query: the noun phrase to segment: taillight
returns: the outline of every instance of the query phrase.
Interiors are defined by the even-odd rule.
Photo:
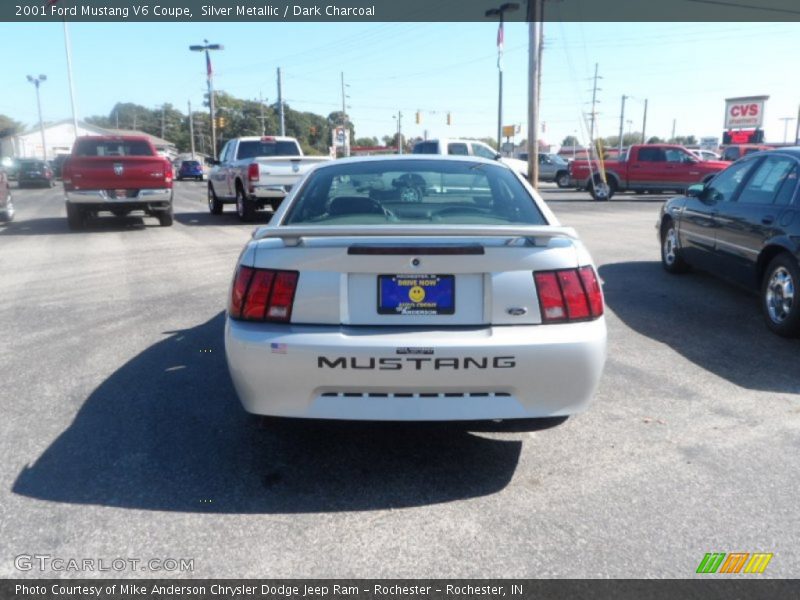
[[[585,266],[577,269],[566,269],[554,271],[545,271],[533,272],[538,295],[542,320],[545,323],[554,323],[575,321],[590,320],[600,317],[603,313],[603,301],[602,292],[593,267]]]
[[[164,173],[165,183],[170,184],[173,179],[173,168],[171,163],[165,161]]]
[[[266,269],[255,269],[248,267],[240,266],[236,273],[232,288],[229,309],[229,314],[232,318],[255,321],[267,321],[290,322],[293,303],[299,275],[297,271],[286,271]]]
[[[260,180],[259,165],[256,163],[252,163],[248,165],[248,179],[252,182],[256,182]]]

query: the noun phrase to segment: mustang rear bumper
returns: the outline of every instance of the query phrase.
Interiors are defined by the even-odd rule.
[[[225,333],[226,356],[233,382],[246,411],[256,414],[292,417],[360,420],[400,420],[404,421],[506,419],[572,415],[585,409],[600,379],[606,355],[606,327],[604,319],[572,324],[467,328],[430,330],[390,327],[300,326],[242,322],[227,318]]]

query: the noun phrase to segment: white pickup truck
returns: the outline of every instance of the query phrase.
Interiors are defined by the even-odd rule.
[[[224,204],[236,204],[237,214],[242,221],[248,221],[253,218],[256,210],[269,206],[274,210],[304,174],[318,163],[330,160],[330,157],[305,157],[300,146],[295,138],[276,136],[253,136],[232,139],[226,143],[217,162],[213,166],[208,176],[208,204],[211,214],[218,215],[222,213]]]

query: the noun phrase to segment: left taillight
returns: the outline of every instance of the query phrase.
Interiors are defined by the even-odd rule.
[[[592,320],[602,316],[604,309],[602,291],[593,266],[584,266],[576,269],[565,269],[550,271],[538,271],[533,274],[538,294],[542,323],[559,323]]]
[[[233,319],[256,321],[290,322],[291,314],[299,275],[298,271],[290,271],[266,269],[257,269],[244,266],[240,266],[237,271],[232,286],[228,312]]]

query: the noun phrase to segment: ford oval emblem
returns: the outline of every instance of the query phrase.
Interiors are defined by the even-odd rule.
[[[507,309],[507,313],[512,316],[520,316],[525,315],[528,311],[528,309],[524,307],[511,307]]]
[[[114,171],[114,173],[118,176],[122,176],[124,171],[124,167],[122,163],[114,163],[113,167]]]

